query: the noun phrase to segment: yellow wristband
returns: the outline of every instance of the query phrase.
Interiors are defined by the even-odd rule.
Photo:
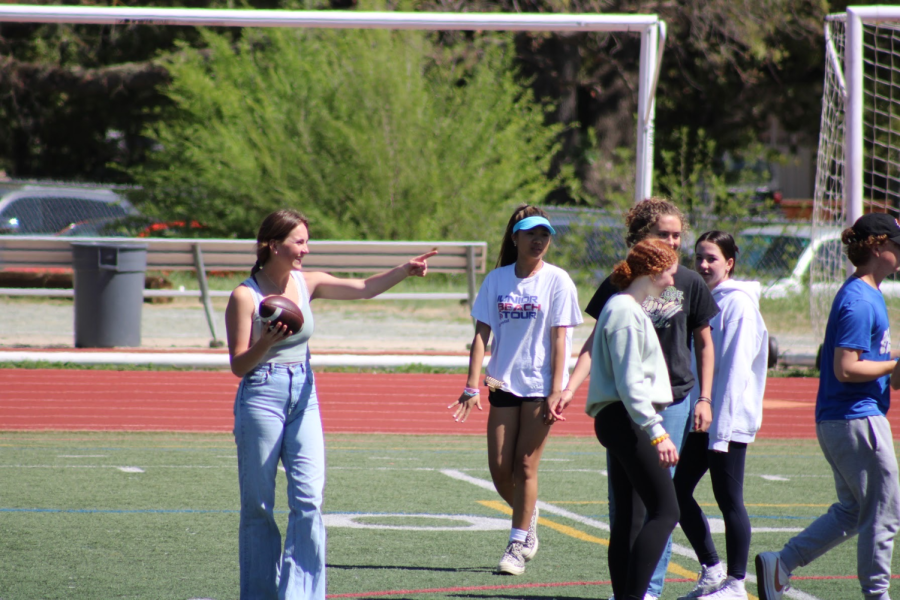
[[[667,439],[671,436],[667,433],[664,434],[652,440],[651,443],[654,446],[656,446]]]

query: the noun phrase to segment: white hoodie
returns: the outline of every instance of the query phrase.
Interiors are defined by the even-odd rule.
[[[709,432],[710,449],[727,453],[729,441],[748,443],[753,442],[762,422],[762,402],[766,382],[768,362],[768,332],[759,310],[760,282],[727,280],[712,289],[712,296],[721,310],[710,322],[712,338],[715,350],[715,361],[712,397],[713,420]],[[693,398],[699,397],[699,390],[695,387]]]

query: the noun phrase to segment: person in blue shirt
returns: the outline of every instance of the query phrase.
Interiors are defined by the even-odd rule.
[[[900,369],[895,362],[900,353],[891,350],[891,339],[887,309],[879,286],[886,277],[900,271],[900,224],[888,214],[870,213],[862,217],[841,234],[849,259],[856,269],[835,296],[827,324],[822,353],[822,366],[815,413],[817,437],[822,450],[833,471],[838,499],[827,512],[793,538],[778,552],[762,552],[755,557],[760,600],[780,600],[788,586],[790,576],[795,569],[806,565],[854,535],[858,535],[857,574],[866,600],[889,600],[893,543],[900,524],[900,485],[891,429],[886,416],[890,402],[890,388],[900,389]]]

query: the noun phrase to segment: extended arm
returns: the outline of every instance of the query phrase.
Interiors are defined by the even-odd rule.
[[[370,299],[390,289],[406,278],[412,276],[425,276],[427,272],[427,259],[435,255],[438,251],[434,250],[415,258],[397,267],[364,279],[338,278],[323,272],[303,272],[309,290],[311,299],[321,298],[325,299],[340,300]]]
[[[589,375],[592,362],[592,354],[594,339],[596,332],[596,325],[583,345],[566,388],[558,393],[553,393],[548,399],[548,411],[546,417],[548,423],[558,420],[562,421],[566,420],[562,415],[563,410],[570,404],[576,391]]]

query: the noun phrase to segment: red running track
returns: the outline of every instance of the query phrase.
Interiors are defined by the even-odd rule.
[[[0,369],[0,430],[133,431],[172,431],[227,432],[232,429],[234,396],[239,380],[228,372],[129,372],[86,370]],[[318,373],[316,377],[325,430],[329,433],[463,434],[484,435],[487,411],[475,411],[466,423],[455,423],[446,407],[457,398],[465,377],[458,375],[371,374]],[[760,438],[814,438],[814,405],[818,379],[780,378],[768,380]],[[583,412],[587,388],[585,384],[568,411],[569,421],[554,426],[554,435],[593,436],[592,422]],[[892,411],[890,418],[894,431],[900,432],[900,411]]]

